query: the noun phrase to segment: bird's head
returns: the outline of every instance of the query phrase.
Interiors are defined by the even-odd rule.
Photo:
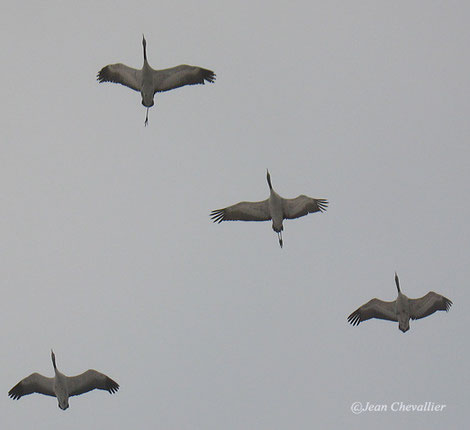
[[[397,288],[397,289],[399,293],[401,292],[399,284],[399,279],[397,274],[395,271],[395,281]]]
[[[272,189],[272,186],[270,174],[268,168],[267,171],[267,181],[270,189]]]
[[[52,349],[51,350],[51,357],[54,369],[56,369],[56,364],[55,355]]]
[[[144,34],[143,36],[142,43],[143,47],[143,51],[144,59],[145,63],[147,61],[146,46],[146,40]]]

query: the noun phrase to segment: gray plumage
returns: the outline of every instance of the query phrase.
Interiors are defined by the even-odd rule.
[[[68,397],[85,393],[95,389],[105,390],[112,394],[118,391],[119,385],[113,380],[106,375],[92,369],[86,371],[79,375],[70,377],[63,374],[56,368],[55,353],[51,350],[51,356],[55,373],[55,377],[46,377],[38,373],[34,373],[23,379],[10,390],[8,394],[12,399],[17,400],[23,396],[35,393],[56,397],[58,401],[58,405],[60,409],[64,410],[69,407]]]
[[[273,190],[269,171],[267,171],[267,180],[270,190],[270,194],[269,198],[263,201],[255,202],[241,202],[231,206],[221,209],[213,210],[210,215],[212,220],[216,223],[224,221],[265,221],[272,220],[272,228],[278,235],[279,243],[282,249],[283,244],[282,235],[284,219],[295,219],[306,215],[310,213],[326,211],[328,204],[327,199],[317,199],[302,195],[292,199],[286,199],[282,197]]]
[[[102,68],[98,73],[97,78],[100,83],[105,82],[119,83],[141,93],[142,99],[142,103],[147,109],[147,113],[145,124],[146,126],[148,122],[148,109],[154,105],[154,93],[167,91],[187,85],[203,84],[206,82],[214,83],[216,74],[210,70],[195,66],[185,65],[181,65],[170,68],[160,70],[156,70],[151,67],[147,60],[145,36],[143,40],[144,63],[142,69],[135,69],[120,63],[108,65]]]
[[[373,318],[399,322],[399,329],[403,332],[409,331],[409,319],[415,320],[426,317],[439,310],[448,311],[452,305],[452,301],[441,295],[431,291],[421,298],[415,299],[411,299],[402,293],[400,289],[398,276],[395,272],[395,280],[398,291],[398,296],[396,300],[388,302],[375,298],[366,303],[349,315],[348,320],[352,325],[357,325],[361,322]]]

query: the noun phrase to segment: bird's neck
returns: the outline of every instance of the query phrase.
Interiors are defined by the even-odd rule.
[[[144,43],[143,48],[144,62],[147,62],[146,45]]]
[[[396,274],[395,279],[395,281],[397,289],[399,294],[401,293],[399,282],[398,276]]]

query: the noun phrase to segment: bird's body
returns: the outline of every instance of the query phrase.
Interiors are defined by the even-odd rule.
[[[263,201],[255,202],[241,202],[223,209],[213,210],[211,213],[211,217],[214,222],[231,221],[237,220],[246,221],[265,221],[272,220],[272,228],[278,234],[279,242],[282,249],[283,244],[282,233],[284,219],[292,219],[301,217],[309,213],[322,212],[326,210],[328,203],[327,199],[316,199],[303,195],[293,199],[286,199],[282,197],[277,193],[273,189],[269,172],[267,170],[267,180],[270,190],[270,194],[269,198]]]
[[[112,394],[119,390],[119,385],[109,377],[95,370],[90,369],[79,375],[71,377],[66,376],[57,369],[55,359],[55,354],[51,350],[51,356],[55,374],[52,378],[44,376],[38,373],[34,373],[23,379],[10,390],[8,394],[12,399],[19,400],[22,396],[37,393],[55,397],[58,399],[58,405],[60,409],[64,410],[69,407],[69,397],[82,394],[95,389],[105,390]]]
[[[146,60],[144,60],[144,64],[142,68],[142,76],[141,80],[142,80],[141,88],[142,104],[148,108],[154,106],[154,99],[153,70],[150,66]]]
[[[348,320],[352,325],[357,325],[361,322],[373,318],[383,319],[398,322],[400,330],[405,333],[410,328],[409,323],[410,319],[418,319],[423,318],[439,310],[443,310],[448,311],[453,303],[450,300],[443,296],[431,291],[421,298],[415,299],[411,299],[402,293],[400,289],[398,276],[395,273],[395,280],[398,292],[396,301],[387,302],[374,298],[349,315]]]
[[[283,211],[283,198],[272,189],[270,189],[270,196],[268,200],[269,210],[270,215],[272,220],[272,227],[274,231],[278,233],[283,231],[283,218],[284,220]]]
[[[397,319],[399,324],[399,328],[402,332],[406,332],[409,328],[409,322],[411,313],[410,310],[410,299],[405,295],[399,291],[396,301],[396,309]]]
[[[98,73],[97,77],[99,82],[111,82],[121,84],[141,93],[142,99],[142,103],[147,109],[147,113],[145,125],[148,123],[148,109],[154,105],[154,93],[159,92],[168,91],[186,85],[202,84],[215,81],[215,74],[210,70],[195,66],[183,65],[161,70],[156,70],[151,67],[147,60],[145,36],[143,42],[144,61],[143,66],[140,70],[132,68],[120,63],[108,65],[102,68]]]
[[[70,388],[67,382],[67,377],[62,373],[54,366],[55,375],[53,385],[53,389],[56,397],[58,401],[59,408],[63,410],[67,409],[69,406],[68,401],[70,394]]]

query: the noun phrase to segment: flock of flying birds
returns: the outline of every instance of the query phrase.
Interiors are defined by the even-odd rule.
[[[142,103],[147,109],[145,124],[148,125],[148,110],[154,103],[154,93],[166,91],[187,85],[202,84],[215,81],[215,73],[210,70],[195,66],[183,65],[161,70],[152,69],[147,60],[145,36],[142,38],[144,61],[142,69],[134,69],[121,63],[108,65],[102,68],[97,76],[99,82],[112,82],[121,84],[141,93]],[[211,219],[217,223],[224,221],[272,221],[272,228],[277,233],[280,247],[283,246],[282,232],[284,219],[295,219],[311,213],[326,211],[328,204],[327,199],[317,199],[302,195],[292,199],[285,199],[274,191],[269,171],[267,171],[267,180],[271,195],[265,200],[257,202],[240,202],[222,209],[212,210]],[[66,376],[57,369],[54,351],[50,350],[55,377],[46,377],[38,373],[34,373],[23,379],[10,390],[8,394],[13,399],[19,399],[23,396],[36,393],[57,397],[59,409],[66,410],[69,406],[69,397],[82,394],[95,389],[105,390],[112,394],[119,390],[119,385],[105,374],[90,369],[79,375],[71,377]],[[372,318],[375,318],[398,322],[400,331],[405,332],[409,330],[409,320],[423,318],[439,310],[449,311],[452,303],[449,299],[432,291],[419,299],[410,299],[401,292],[398,276],[395,272],[395,279],[398,295],[397,300],[388,302],[375,298],[366,303],[349,315],[348,320],[353,326]]]

